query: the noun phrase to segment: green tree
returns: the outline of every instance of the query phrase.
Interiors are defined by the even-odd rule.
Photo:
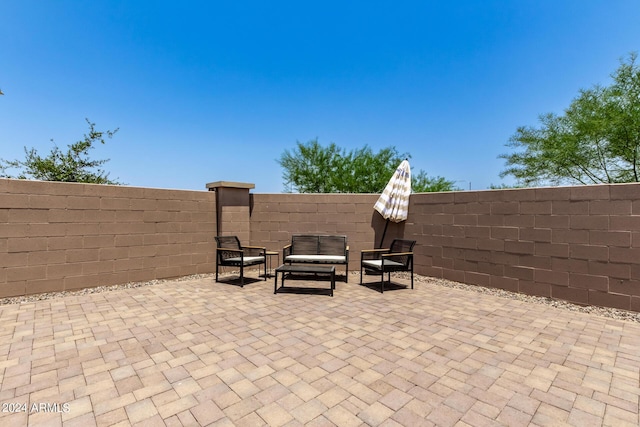
[[[286,150],[277,161],[283,168],[283,180],[287,191],[294,191],[302,193],[381,193],[403,158],[411,158],[409,154],[400,154],[395,147],[386,147],[375,153],[367,146],[347,152],[333,143],[326,146],[321,146],[316,139],[305,143],[297,142],[297,147],[292,151]],[[452,191],[456,189],[453,181],[449,181],[441,177],[429,177],[422,169],[417,175],[412,175],[412,191],[417,192]]]
[[[561,116],[550,113],[539,116],[540,127],[519,127],[506,146],[518,151],[498,156],[506,160],[506,169],[500,173],[501,178],[510,175],[516,178],[519,184],[527,186],[536,185],[585,184],[638,182],[640,174],[640,67],[636,62],[637,53],[631,53],[627,61],[621,60],[620,66],[611,76],[613,80],[609,86],[596,86],[586,90],[580,90],[579,94]]]
[[[500,184],[492,184],[494,183],[490,184],[489,189],[495,190],[498,189],[514,189],[523,188],[523,186],[521,185],[511,185],[502,183]]]
[[[63,152],[56,144],[47,157],[41,157],[34,148],[28,149],[24,146],[25,160],[18,160],[8,161],[0,158],[0,177],[23,179],[31,179],[49,181],[76,182],[102,184],[122,184],[108,178],[109,174],[100,168],[109,159],[97,160],[89,159],[89,150],[95,148],[94,143],[105,143],[104,137],[112,138],[118,130],[99,131],[95,129],[95,124],[86,119],[89,126],[89,133],[84,135],[84,139],[69,145],[67,152]],[[6,174],[6,169],[19,169],[17,175]]]

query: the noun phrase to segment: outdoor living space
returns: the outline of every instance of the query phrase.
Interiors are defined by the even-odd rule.
[[[640,185],[632,184],[410,195],[408,220],[387,224],[373,207],[378,195],[251,194],[252,184],[213,182],[204,192],[1,179],[0,200],[2,269],[0,275],[0,425],[418,425],[639,425],[640,390],[640,271],[637,267],[638,252]],[[346,235],[349,248],[349,280],[338,280],[330,298],[327,277],[287,278],[285,286],[311,290],[274,293],[274,277],[263,280],[264,268],[248,268],[243,287],[236,286],[238,267],[227,267],[216,283],[216,236],[238,236],[240,242],[274,253],[270,272],[283,263],[282,250],[295,234]],[[395,238],[414,241],[414,289],[407,273],[391,272],[392,285],[378,291],[380,276],[368,275],[360,286],[361,253],[389,245]]]
[[[640,323],[455,288],[452,282],[417,276],[415,290],[397,289],[381,294],[352,280],[338,283],[335,296],[290,293],[274,295],[271,281],[264,281],[252,270],[245,288],[216,283],[211,273],[93,293],[88,291],[0,306],[0,400],[3,405],[0,422],[4,426],[45,425],[85,426],[160,425],[332,425],[349,426],[382,425],[480,426],[487,425],[597,425],[634,426],[639,425]],[[406,278],[392,276],[394,283],[407,285]]]

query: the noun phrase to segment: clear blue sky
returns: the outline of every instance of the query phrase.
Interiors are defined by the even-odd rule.
[[[255,183],[257,193],[283,191],[282,170],[276,161],[285,150],[318,137],[320,144],[334,143],[349,150],[367,145],[376,150],[390,146],[411,154],[413,170],[457,181],[461,188],[484,189],[494,184],[514,182],[498,178],[505,163],[496,157],[509,149],[504,145],[520,125],[536,125],[540,113],[562,113],[581,88],[610,83],[610,75],[631,51],[640,51],[640,0],[590,0],[326,1],[205,1],[3,0],[0,4],[0,88],[6,94],[0,98],[0,159],[24,159],[23,147],[34,147],[43,155],[52,150],[51,138],[62,148],[82,138],[88,117],[101,130],[120,128],[115,137],[91,152],[92,159],[109,158],[110,177],[134,186],[204,190],[207,182],[223,180]]]

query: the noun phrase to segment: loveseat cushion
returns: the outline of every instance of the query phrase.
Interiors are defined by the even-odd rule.
[[[285,262],[305,262],[328,263],[346,263],[346,257],[337,255],[290,255],[285,258]]]

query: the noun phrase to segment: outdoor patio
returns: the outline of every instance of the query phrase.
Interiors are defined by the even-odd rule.
[[[337,425],[474,426],[497,425],[639,426],[640,372],[640,323],[624,321],[441,286],[420,280],[414,290],[400,289],[380,293],[357,284],[357,276],[350,277],[350,283],[337,282],[334,297],[306,292],[273,295],[273,280],[254,281],[242,287],[214,282],[210,274],[199,278],[168,281],[150,286],[0,306],[0,423],[4,426],[44,425],[50,426],[181,425]]]

